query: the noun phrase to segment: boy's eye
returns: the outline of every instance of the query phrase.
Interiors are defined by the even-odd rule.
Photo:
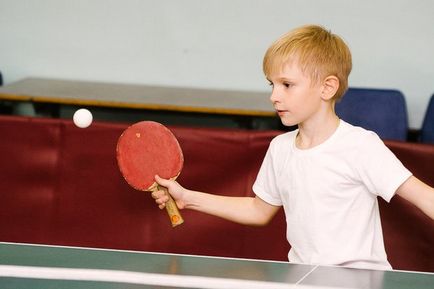
[[[283,85],[287,88],[291,87],[293,85],[290,83],[283,83]]]

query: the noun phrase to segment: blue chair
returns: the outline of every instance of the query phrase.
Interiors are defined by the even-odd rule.
[[[420,137],[420,141],[424,143],[433,143],[434,145],[434,95],[433,93],[429,102],[428,107],[426,111],[422,125]]]
[[[339,117],[345,121],[353,125],[362,127],[375,132],[384,140],[397,140],[406,141],[408,133],[408,120],[406,104],[404,96],[399,90],[379,89],[349,88],[341,100],[336,105],[336,112]]]

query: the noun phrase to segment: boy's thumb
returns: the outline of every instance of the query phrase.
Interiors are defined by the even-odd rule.
[[[159,185],[164,186],[166,187],[168,184],[168,180],[162,178],[158,175],[155,175],[155,179],[156,181]]]

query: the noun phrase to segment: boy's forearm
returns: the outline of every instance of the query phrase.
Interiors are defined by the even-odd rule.
[[[424,184],[424,188],[426,191],[426,198],[424,201],[420,202],[420,204],[418,207],[427,215],[433,220],[434,220],[434,188],[427,186],[429,185]]]
[[[185,203],[185,208],[196,210],[242,224],[249,225],[265,225],[275,213],[271,210],[270,212],[260,204],[258,205],[256,198],[250,197],[232,197],[210,194],[189,190],[185,195],[184,201]]]
[[[429,217],[434,220],[434,189],[413,176],[411,176],[405,183],[398,188],[397,193],[399,195],[416,206]]]

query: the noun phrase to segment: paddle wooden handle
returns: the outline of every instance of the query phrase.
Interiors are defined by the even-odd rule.
[[[175,227],[183,223],[184,221],[179,211],[175,202],[165,187],[161,186],[158,186],[158,190],[163,190],[165,191],[169,198],[168,202],[167,202],[165,207],[172,225],[172,227]]]

